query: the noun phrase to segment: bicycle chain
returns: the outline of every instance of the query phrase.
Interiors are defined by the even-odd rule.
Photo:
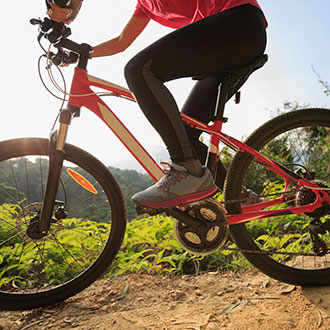
[[[258,251],[254,250],[250,250],[240,249],[239,247],[235,248],[222,247],[221,250],[232,251],[240,252],[242,253],[261,254],[272,255],[276,254],[283,255],[305,256],[309,256],[316,257],[317,255],[310,253],[301,253],[287,252],[269,251],[264,251],[260,250]],[[328,255],[330,252],[329,250],[327,253]]]

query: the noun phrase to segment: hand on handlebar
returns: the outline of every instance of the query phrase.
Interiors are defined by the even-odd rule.
[[[70,8],[62,8],[56,5],[55,3],[51,2],[48,4],[52,7],[47,11],[47,15],[53,20],[57,22],[62,22],[66,24],[70,24],[72,21],[71,14],[72,16],[73,10]]]
[[[67,38],[71,35],[71,29],[67,27],[62,23],[55,22],[55,21],[48,18],[44,18],[44,20],[32,18],[29,22],[33,25],[39,25],[39,32],[38,39],[39,45],[42,38],[46,39],[57,49],[57,53],[49,52],[50,58],[54,64],[62,66],[68,64],[74,64],[79,58],[78,64],[78,68],[85,69],[87,68],[87,63],[90,58],[90,54],[93,49],[89,44],[83,43],[79,44]],[[47,51],[42,47],[45,53]]]

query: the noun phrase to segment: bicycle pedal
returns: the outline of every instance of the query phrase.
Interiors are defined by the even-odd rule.
[[[161,213],[166,212],[166,210],[162,209],[156,209],[144,206],[140,204],[135,204],[134,202],[134,206],[136,211],[138,215],[145,214],[147,214],[151,216],[154,216]]]

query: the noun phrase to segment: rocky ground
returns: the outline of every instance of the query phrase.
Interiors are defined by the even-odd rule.
[[[270,329],[301,330],[330,329],[330,287],[316,288],[302,288],[275,281],[255,270],[242,273],[206,273],[198,276],[166,277],[142,275],[127,275],[114,278],[100,280],[81,293],[57,305],[44,308],[20,312],[0,312],[0,329],[12,330],[21,329],[83,329],[140,330],[138,329],[181,330],[189,329],[196,330],[212,330],[218,329],[243,330]]]

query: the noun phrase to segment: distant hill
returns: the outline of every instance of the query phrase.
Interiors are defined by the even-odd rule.
[[[131,200],[132,195],[137,192],[143,190],[154,183],[154,182],[149,175],[140,173],[135,170],[123,170],[116,168],[110,166],[109,169],[115,177],[119,184],[123,192],[126,203],[128,219],[133,219],[136,215],[135,209]]]
[[[5,162],[1,163],[0,174],[0,205],[4,203],[14,203],[24,199],[26,195],[29,201],[41,202],[40,198],[43,194],[43,186],[46,180],[48,168],[48,163],[44,162],[40,163],[18,158],[9,163]],[[112,167],[108,167],[118,182],[123,192],[126,203],[128,219],[136,217],[135,209],[131,200],[132,195],[137,192],[143,190],[154,183],[154,182],[149,175],[140,173],[134,170],[123,170]],[[69,180],[65,182],[66,190],[71,193],[75,191],[74,184],[75,186],[74,180]],[[10,177],[5,173],[11,173],[10,167],[15,167],[15,178]],[[75,217],[82,216],[79,212],[74,214]],[[26,175],[26,168],[29,168],[29,176]],[[40,180],[40,174],[43,173],[43,180]]]
[[[124,169],[130,169],[135,170],[141,173],[146,173],[146,172],[138,162],[130,155],[129,156],[119,159],[113,162],[114,161],[108,162],[110,163],[104,162],[115,168]],[[152,146],[147,146],[147,150],[153,158],[157,163],[160,163],[160,161],[167,161],[171,158],[170,157],[165,147],[164,146],[156,145],[150,145]]]

